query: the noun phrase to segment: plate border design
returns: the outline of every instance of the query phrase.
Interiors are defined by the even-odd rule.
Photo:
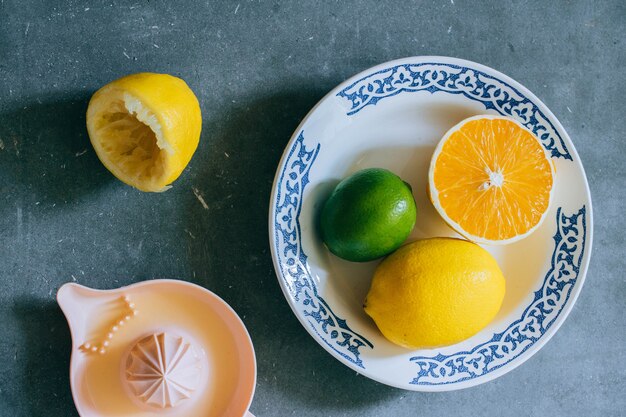
[[[336,96],[347,100],[352,105],[346,115],[353,116],[369,105],[375,106],[381,100],[405,92],[427,91],[431,93],[442,92],[453,94],[461,94],[474,101],[482,102],[487,110],[492,109],[504,116],[513,117],[534,133],[553,157],[573,160],[562,138],[555,127],[534,102],[508,83],[474,68],[444,63],[425,62],[416,64],[400,64],[368,74],[338,92]]]
[[[409,359],[419,367],[418,375],[409,383],[415,385],[441,385],[457,383],[486,375],[514,360],[537,342],[557,319],[567,302],[579,276],[580,266],[585,252],[586,234],[586,207],[582,206],[578,211],[570,216],[564,215],[561,207],[557,209],[556,218],[557,229],[553,237],[555,245],[551,261],[551,268],[547,273],[540,289],[534,293],[534,299],[523,312],[521,318],[515,321],[503,332],[494,334],[489,341],[482,343],[467,351],[446,355],[439,354],[432,357],[415,356]]]
[[[304,131],[302,130],[290,150],[277,183],[277,194],[274,209],[274,221],[275,234],[274,239],[280,274],[292,298],[301,308],[308,324],[326,345],[338,354],[358,367],[365,369],[359,350],[364,347],[373,348],[373,344],[368,340],[351,329],[345,320],[336,315],[326,301],[319,295],[308,264],[308,258],[303,249],[301,240],[300,215],[305,187],[309,182],[308,174],[322,147],[318,142],[314,149],[308,150],[304,143]]]

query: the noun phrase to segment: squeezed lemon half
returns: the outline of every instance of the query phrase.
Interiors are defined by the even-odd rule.
[[[172,182],[178,178],[191,159],[199,143],[202,121],[200,107],[196,96],[182,79],[167,74],[139,73],[122,77],[104,86],[92,96],[87,111],[87,128],[91,142],[100,160],[112,174],[125,183],[142,191],[159,192],[167,190]]]

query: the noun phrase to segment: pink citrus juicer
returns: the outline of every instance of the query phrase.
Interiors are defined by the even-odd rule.
[[[256,363],[252,341],[243,323],[231,307],[215,294],[194,284],[175,280],[152,280],[113,290],[96,290],[72,283],[62,285],[57,294],[57,300],[67,319],[72,337],[70,380],[74,402],[81,417],[244,417],[254,417],[248,410],[253,396],[256,382]]]

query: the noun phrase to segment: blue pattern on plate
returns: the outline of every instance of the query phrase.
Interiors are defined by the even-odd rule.
[[[311,277],[306,255],[301,245],[300,215],[304,190],[309,181],[308,174],[320,150],[320,144],[308,151],[305,145],[302,131],[290,150],[277,184],[274,225],[275,229],[275,247],[281,276],[292,297],[302,308],[309,325],[324,343],[344,358],[359,367],[364,368],[359,349],[365,346],[373,348],[372,343],[352,330],[345,321],[336,315],[325,300],[318,294],[315,282]]]
[[[409,360],[415,362],[419,368],[418,375],[409,383],[417,385],[440,385],[456,383],[486,375],[507,364],[519,356],[538,341],[556,320],[567,302],[578,278],[585,247],[586,233],[586,210],[584,205],[578,212],[570,216],[563,215],[561,207],[557,211],[557,230],[554,236],[555,245],[550,268],[540,289],[535,292],[534,299],[522,314],[521,318],[512,323],[504,332],[495,334],[490,341],[478,345],[469,351],[446,355],[439,354],[433,357],[414,357]]]
[[[478,70],[450,64],[435,63],[397,65],[365,76],[339,92],[337,96],[347,99],[352,105],[347,114],[352,116],[369,105],[376,105],[380,100],[405,92],[427,91],[433,93],[441,91],[451,94],[461,94],[469,99],[483,103],[487,110],[492,109],[502,115],[513,117],[533,132],[541,141],[554,158],[572,159],[561,137],[554,126],[537,105],[515,88],[505,82]]]

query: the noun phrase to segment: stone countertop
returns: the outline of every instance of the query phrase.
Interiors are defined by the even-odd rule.
[[[526,1],[478,2],[462,0],[422,1],[212,1],[113,1],[3,0],[0,4],[0,354],[0,415],[10,417],[32,416],[61,417],[76,416],[68,380],[70,341],[68,328],[54,298],[61,284],[72,281],[98,288],[112,288],[155,277],[178,278],[201,284],[223,297],[241,315],[255,343],[259,378],[251,410],[258,416],[455,416],[590,415],[621,416],[626,412],[626,281],[624,204],[626,143],[625,56],[626,3],[622,1]],[[585,166],[594,202],[595,234],[593,253],[586,283],[574,309],[555,337],[528,362],[497,380],[467,390],[435,394],[406,392],[376,383],[341,365],[310,338],[284,301],[271,263],[267,233],[268,200],[276,167],[286,142],[304,115],[330,89],[348,77],[380,62],[412,55],[442,55],[459,57],[489,65],[522,83],[547,104],[568,131]],[[183,77],[197,94],[203,111],[203,134],[197,153],[173,189],[164,194],[142,194],[116,180],[98,160],[87,138],[84,115],[89,97],[97,88],[122,75],[142,71],[165,72]],[[209,208],[202,206],[195,194],[202,196]]]

